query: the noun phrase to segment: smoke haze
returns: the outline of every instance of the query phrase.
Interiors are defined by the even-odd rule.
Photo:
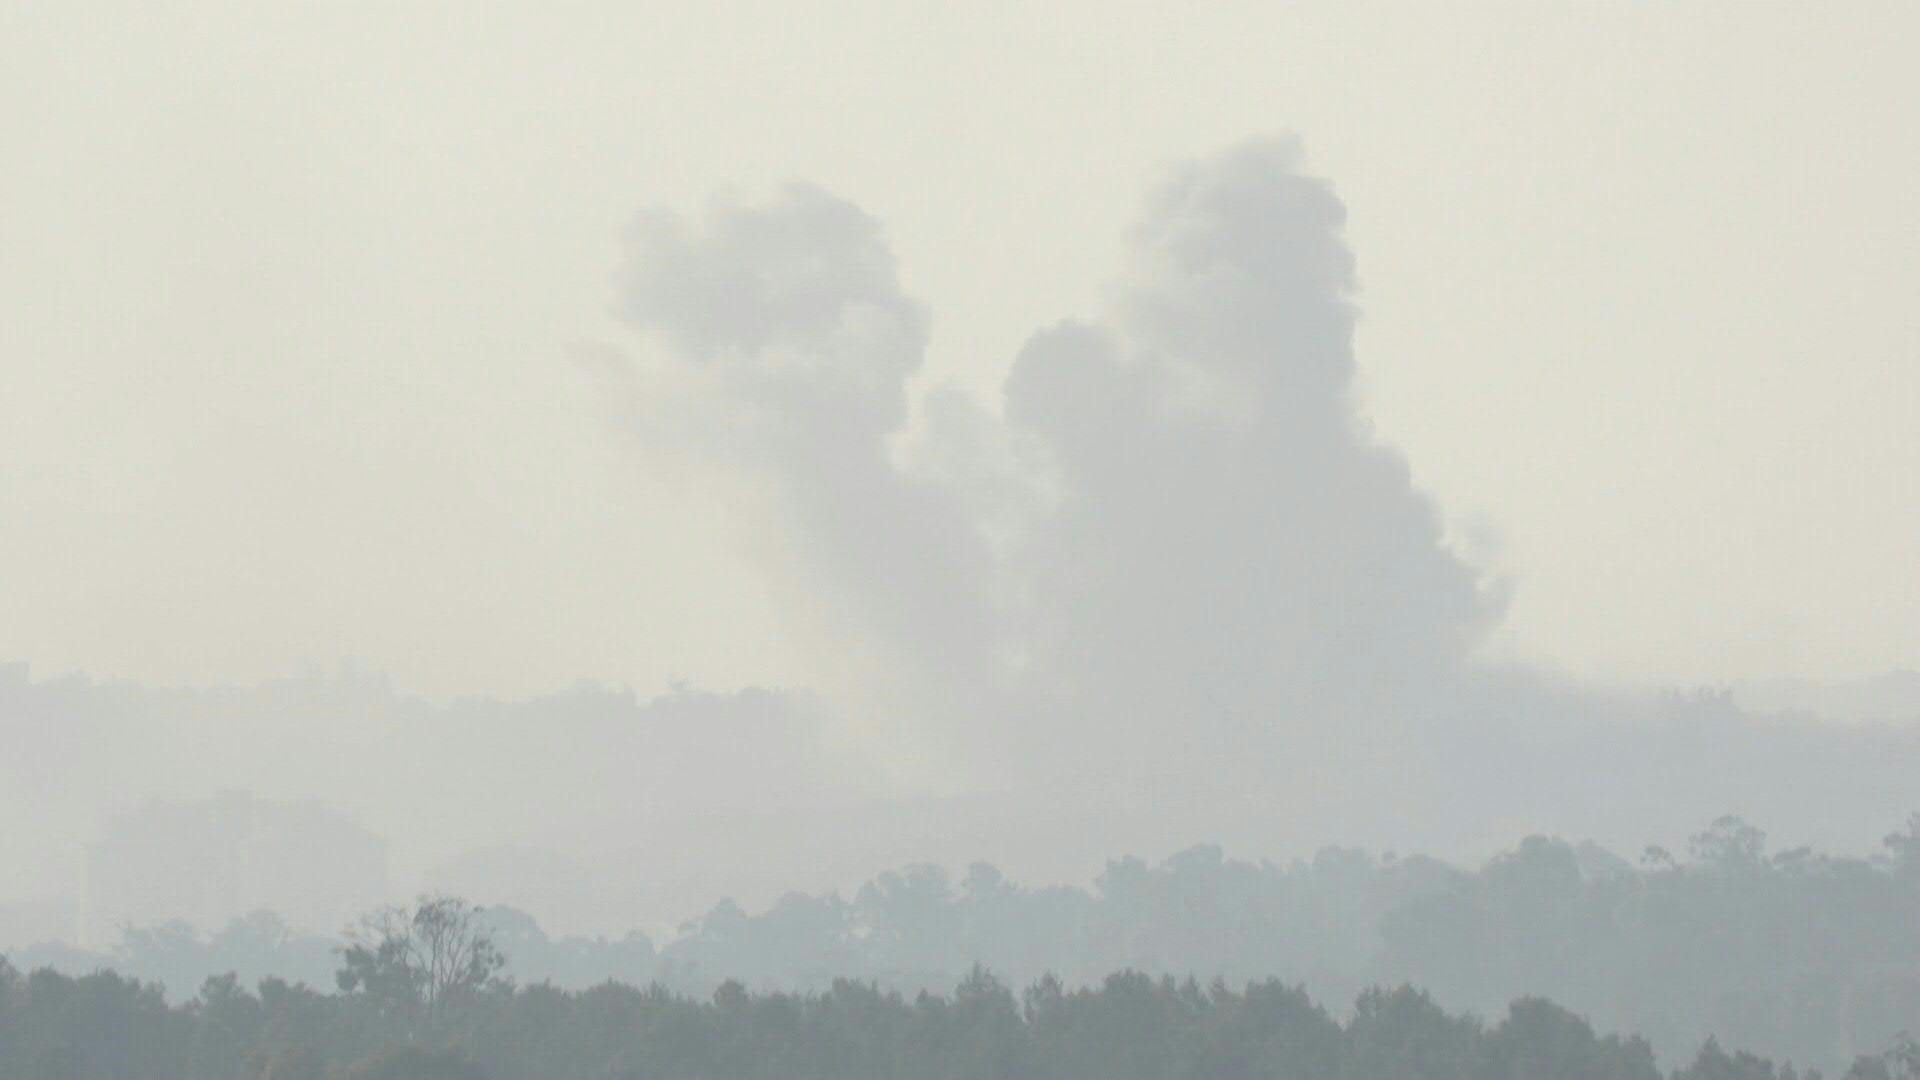
[[[1171,169],[1145,202],[1102,312],[1038,327],[1014,357],[996,400],[948,383],[917,393],[933,317],[905,291],[881,222],[821,188],[792,184],[761,203],[721,197],[696,214],[649,209],[628,228],[613,287],[630,338],[577,351],[600,417],[638,479],[658,464],[698,501],[724,500],[727,543],[768,601],[805,682],[737,692],[684,686],[652,699],[594,686],[525,700],[428,703],[358,672],[201,692],[8,675],[6,719],[11,743],[10,813],[55,824],[14,834],[9,858],[54,897],[82,876],[79,852],[152,797],[181,801],[241,788],[274,799],[322,799],[392,842],[394,891],[431,883],[513,900],[566,929],[663,925],[721,895],[765,903],[786,888],[832,889],[890,864],[989,857],[1040,880],[1077,880],[1115,851],[1170,851],[1203,837],[1267,855],[1344,842],[1484,855],[1524,832],[1565,832],[1633,850],[1733,808],[1856,847],[1902,813],[1899,779],[1918,753],[1911,730],[1842,731],[1744,716],[1722,698],[1661,698],[1579,686],[1480,657],[1506,606],[1506,586],[1447,546],[1439,510],[1357,411],[1355,262],[1334,188],[1308,171],[1298,138],[1257,140]],[[237,893],[211,920],[270,903]],[[108,934],[100,895],[80,920]],[[1830,770],[1786,782],[1809,754]],[[1500,784],[1462,782],[1492,768]]]
[[[1567,15],[1080,11],[1104,29],[1089,49],[1074,18],[836,11],[797,28],[759,5],[473,15],[410,6],[388,19],[217,4],[0,12],[0,293],[0,740],[0,943],[280,903],[234,855],[221,898],[108,883],[111,852],[156,847],[142,820],[227,852],[324,835],[367,868],[338,903],[438,886],[521,905],[562,931],[667,927],[727,895],[756,910],[790,889],[829,892],[907,862],[992,860],[1025,882],[1089,881],[1109,857],[1215,842],[1252,859],[1351,843],[1477,859],[1538,831],[1639,850],[1738,811],[1794,842],[1863,852],[1909,810],[1918,698],[1899,674],[1920,649],[1915,263],[1913,12],[1896,6],[1821,16],[1684,8]]]

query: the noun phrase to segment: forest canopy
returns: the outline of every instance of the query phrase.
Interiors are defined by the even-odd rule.
[[[912,1075],[1121,1075],[1088,1055],[1141,1024],[1169,1025],[1155,1075],[1431,1075],[1377,1070],[1361,1061],[1368,1025],[1409,1022],[1446,1052],[1421,1064],[1479,1076],[1500,1053],[1548,1053],[1531,1042],[1552,1028],[1605,1068],[1545,1075],[1632,1076],[1693,1061],[1697,1076],[1751,1076],[1721,1046],[1834,1074],[1902,1046],[1920,1011],[1920,814],[1867,859],[1768,849],[1763,831],[1736,817],[1716,820],[1678,854],[1651,847],[1631,861],[1594,846],[1535,836],[1472,871],[1429,858],[1333,849],[1293,864],[1242,862],[1203,845],[1156,863],[1115,859],[1090,888],[1020,886],[983,863],[957,877],[927,864],[879,875],[851,896],[793,894],[755,915],[725,900],[660,945],[638,932],[617,940],[549,937],[530,914],[441,896],[371,914],[338,940],[299,936],[265,913],[206,937],[186,925],[129,930],[114,954],[25,949],[7,967],[3,1032],[13,1076],[96,1039],[132,1039],[142,1061],[178,1054],[230,1054],[219,1070],[136,1075],[253,1076],[283,1053],[344,1068],[398,1046],[413,1054],[462,1046],[488,1075],[895,1075],[904,1054],[941,1065]],[[1232,1040],[1274,1041],[1319,1063],[1264,1058],[1237,1074],[1207,1055],[1252,1061]],[[726,1055],[738,1039],[752,1041],[790,1072],[754,1072]],[[966,1055],[1021,1062],[1010,1074]]]

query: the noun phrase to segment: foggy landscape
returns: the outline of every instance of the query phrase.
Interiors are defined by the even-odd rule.
[[[860,5],[255,6],[201,3],[0,8],[0,374],[0,1078],[1039,1077],[1917,1077],[1920,1064],[1920,202],[1916,10],[1668,6],[941,9]]]

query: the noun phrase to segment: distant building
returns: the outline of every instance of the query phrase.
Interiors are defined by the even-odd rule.
[[[111,944],[124,926],[183,920],[206,932],[216,931],[240,915],[263,909],[275,911],[297,930],[332,933],[387,897],[387,842],[316,802],[274,802],[231,791],[205,801],[148,804],[113,821],[100,841],[87,848],[85,900],[82,927],[89,945]]]

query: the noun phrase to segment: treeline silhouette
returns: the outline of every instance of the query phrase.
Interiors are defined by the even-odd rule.
[[[1153,866],[1132,858],[1112,862],[1090,888],[1022,888],[980,863],[956,879],[925,865],[880,875],[850,897],[792,894],[757,915],[724,901],[659,948],[642,933],[615,940],[550,937],[525,913],[495,907],[475,916],[521,985],[581,990],[609,980],[703,1000],[730,980],[762,990],[844,994],[857,984],[908,996],[948,991],[978,964],[1019,986],[1101,987],[1115,970],[1245,985],[1279,977],[1327,1002],[1351,1003],[1372,986],[1421,985],[1445,1008],[1498,1017],[1518,997],[1550,998],[1606,1030],[1636,1032],[1668,1064],[1686,1060],[1709,1038],[1771,1058],[1838,1071],[1920,1028],[1920,814],[1870,858],[1840,857],[1801,849],[1769,853],[1761,830],[1733,817],[1716,821],[1678,854],[1650,848],[1632,862],[1594,846],[1535,837],[1473,871],[1420,856],[1398,858],[1336,848],[1289,864],[1237,862],[1211,847],[1192,848]],[[170,988],[177,1002],[210,973],[236,972],[225,994],[273,977],[276,994],[305,994],[292,985],[332,986],[343,953],[337,940],[299,936],[262,914],[206,938],[181,925],[130,931],[111,956],[41,948],[14,955],[21,970],[50,964],[73,974],[109,967]]]
[[[1446,1012],[1424,992],[1407,988],[1365,990],[1343,1024],[1296,987],[1265,980],[1238,990],[1128,971],[1111,975],[1097,987],[1073,990],[1050,978],[1016,994],[979,969],[949,994],[906,995],[842,979],[823,992],[753,994],[728,981],[706,1001],[612,982],[579,992],[488,979],[430,1007],[423,986],[368,985],[331,995],[269,978],[251,993],[230,977],[211,980],[194,1000],[170,1007],[155,987],[106,972],[74,978],[43,969],[27,977],[0,964],[0,1075],[19,1080],[512,1080],[684,1078],[739,1080],[1004,1078],[1114,1080],[1325,1078],[1329,1080],[1667,1080],[1800,1080],[1821,1075],[1707,1042],[1687,1065],[1663,1075],[1643,1038],[1598,1034],[1586,1020],[1542,998],[1516,1000],[1496,1024]],[[1890,1080],[1920,1075],[1920,1049],[1904,1040],[1849,1067],[1846,1080]]]

